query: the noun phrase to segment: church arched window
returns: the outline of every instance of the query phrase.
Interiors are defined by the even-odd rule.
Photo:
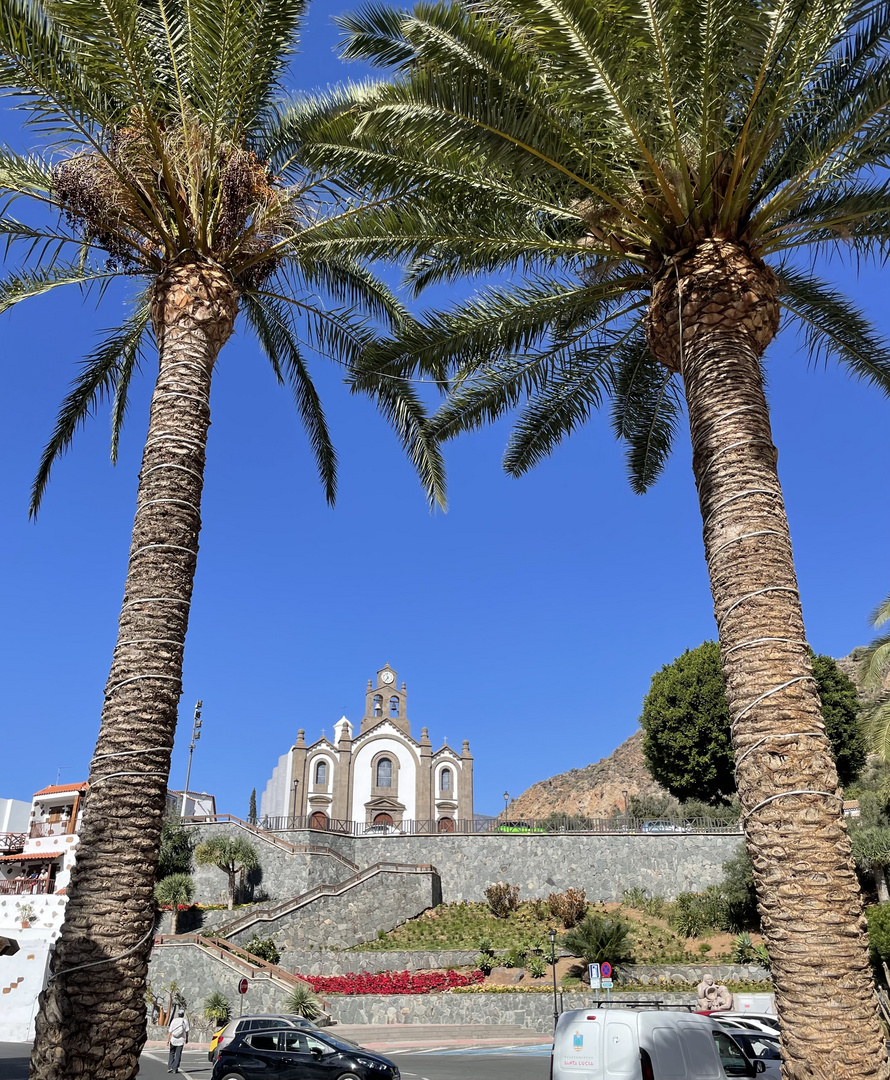
[[[323,759],[317,762],[315,769],[315,781],[316,785],[325,785],[327,781],[327,764]]]
[[[382,758],[377,762],[376,771],[376,786],[379,788],[391,788],[393,776],[393,762],[388,758]]]
[[[399,717],[399,698],[396,696],[392,696],[389,700],[389,713],[390,717]]]
[[[441,770],[440,779],[440,787],[443,792],[451,790],[451,771],[448,767]]]
[[[376,718],[382,716],[382,696],[378,694],[373,697],[373,714]]]

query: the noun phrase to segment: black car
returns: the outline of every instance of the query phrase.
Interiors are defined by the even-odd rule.
[[[249,1031],[237,1034],[233,1040],[223,1047],[213,1070],[211,1080],[277,1080],[399,1080],[399,1069],[391,1060],[348,1041],[329,1034],[305,1029],[283,1028],[275,1030]]]

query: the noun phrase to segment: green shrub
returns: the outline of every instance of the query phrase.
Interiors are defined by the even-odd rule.
[[[531,903],[531,911],[535,919],[539,921],[546,921],[550,913],[549,906],[547,902],[540,898],[535,898]]]
[[[227,1023],[231,1017],[231,1008],[230,1003],[219,991],[214,991],[204,999],[203,1014],[206,1019],[221,1027]]]
[[[497,918],[505,919],[519,907],[519,886],[498,882],[489,887],[483,892],[491,912]]]
[[[885,903],[871,906],[866,909],[866,915],[868,926],[869,947],[872,964],[876,971],[880,971],[882,962],[890,964],[890,901]]]
[[[491,938],[487,936],[483,936],[478,941],[477,946],[481,953],[489,956],[493,955],[493,947]]]
[[[646,900],[646,888],[634,887],[633,888],[624,890],[622,897],[622,902],[628,906],[633,908],[642,910]]]
[[[642,910],[651,917],[660,918],[664,911],[665,902],[663,898],[659,896],[651,896],[644,899],[641,906]]]
[[[614,964],[631,958],[630,928],[625,920],[614,916],[604,917],[596,913],[588,915],[561,940],[561,946],[584,961],[585,965],[608,960]]]
[[[293,1013],[310,1020],[315,1020],[321,1015],[322,1009],[315,993],[310,984],[300,981],[283,1001],[283,1011],[287,1013]]]
[[[484,975],[489,975],[495,965],[495,958],[488,952],[481,952],[476,959],[476,967],[483,972]]]
[[[541,978],[547,973],[547,961],[541,956],[533,956],[528,959],[526,967],[530,976],[535,979]]]
[[[261,938],[255,934],[243,947],[249,953],[271,964],[278,964],[280,957],[280,953],[275,944],[273,938]]]
[[[502,965],[509,968],[523,968],[526,956],[526,952],[523,948],[517,947],[511,947],[501,960]]]
[[[737,935],[734,940],[731,952],[731,962],[738,964],[749,964],[758,962],[757,957],[756,949],[749,933],[744,932]]]

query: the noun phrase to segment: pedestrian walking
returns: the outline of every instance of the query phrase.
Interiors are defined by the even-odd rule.
[[[178,1073],[184,1046],[188,1042],[189,1026],[183,1009],[179,1008],[176,1015],[168,1029],[167,1043],[170,1047],[167,1073]]]

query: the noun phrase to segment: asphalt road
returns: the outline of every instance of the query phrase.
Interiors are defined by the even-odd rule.
[[[494,1045],[473,1049],[461,1048],[444,1050],[436,1048],[418,1051],[386,1053],[398,1064],[404,1080],[546,1080],[549,1072],[549,1044],[514,1046],[508,1042],[500,1046]],[[0,1044],[0,1080],[27,1080],[29,1046],[25,1044]],[[180,1074],[183,1080],[210,1080],[212,1068],[204,1050],[184,1052]],[[145,1051],[141,1059],[139,1077],[143,1080],[166,1080],[167,1053],[162,1048]]]

